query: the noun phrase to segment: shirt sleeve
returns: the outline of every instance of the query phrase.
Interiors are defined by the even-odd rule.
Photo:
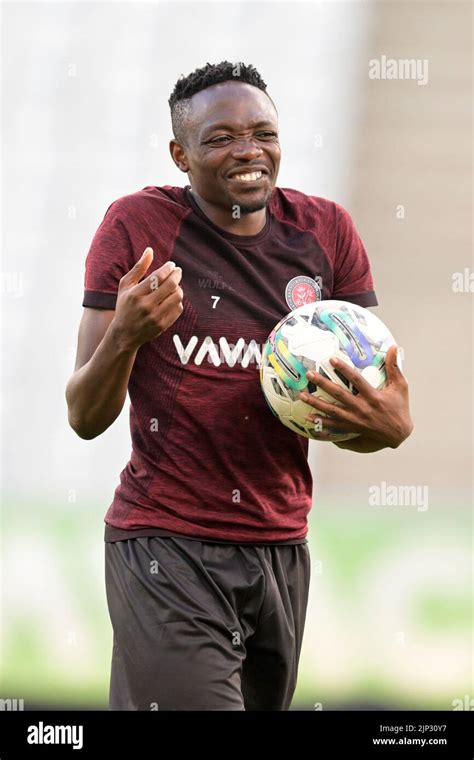
[[[135,262],[135,258],[132,245],[121,212],[120,203],[115,201],[107,210],[103,220],[95,234],[86,258],[85,271],[83,307],[111,309],[115,308],[120,279],[131,269]]]
[[[363,243],[348,212],[336,203],[337,226],[335,264],[334,273],[334,284],[331,299],[346,300],[364,307],[376,306],[378,302],[374,289],[369,260]]]

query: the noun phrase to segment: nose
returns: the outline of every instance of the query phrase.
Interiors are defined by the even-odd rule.
[[[241,159],[250,160],[261,155],[263,152],[262,148],[251,138],[242,138],[238,140],[235,140],[233,144],[232,154],[234,158]]]

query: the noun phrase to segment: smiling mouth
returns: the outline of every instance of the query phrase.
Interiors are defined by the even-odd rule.
[[[232,180],[236,180],[240,182],[244,182],[248,183],[257,182],[262,179],[266,176],[262,171],[258,171],[250,173],[235,174],[228,179]]]

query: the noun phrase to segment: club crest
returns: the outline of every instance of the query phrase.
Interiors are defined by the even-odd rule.
[[[318,282],[314,279],[308,276],[301,275],[293,278],[287,283],[285,290],[285,298],[288,305],[291,310],[297,308],[306,304],[321,300],[321,288]]]

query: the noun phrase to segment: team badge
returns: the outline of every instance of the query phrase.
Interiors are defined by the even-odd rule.
[[[314,279],[308,276],[301,275],[293,278],[287,283],[285,291],[285,298],[287,303],[291,310],[316,301],[321,300],[321,288],[318,282]]]

